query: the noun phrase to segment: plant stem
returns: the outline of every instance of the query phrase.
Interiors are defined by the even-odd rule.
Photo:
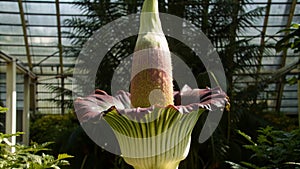
[[[81,165],[80,169],[83,169],[85,165],[88,155],[86,154],[84,157],[84,158]]]

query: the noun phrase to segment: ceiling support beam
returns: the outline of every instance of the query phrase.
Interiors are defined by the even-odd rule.
[[[60,59],[59,58],[60,66],[60,74],[62,75],[64,74],[63,65],[63,55],[62,42],[61,27],[60,11],[60,9],[59,0],[56,0],[56,8],[57,24],[58,40],[59,57]]]
[[[283,77],[277,87],[278,92],[276,101],[276,105],[275,110],[276,112],[280,112],[281,105],[283,94],[284,87],[285,85],[284,83],[285,77]],[[289,10],[289,15],[286,24],[286,28],[290,28],[293,19],[295,8],[296,8],[297,0],[289,0],[288,2],[292,3],[291,4],[286,6],[286,10],[284,11],[288,12]],[[287,49],[285,49],[284,51],[283,49],[282,55],[281,66],[280,68],[284,67],[286,63],[287,53]],[[288,34],[287,32],[283,35],[286,36]]]
[[[259,76],[260,76],[262,65],[262,60],[264,55],[265,45],[265,38],[267,29],[267,25],[268,25],[270,11],[272,0],[268,0],[266,8],[264,20],[262,29],[261,34],[260,46],[259,53],[258,64],[256,72],[256,76],[257,76],[255,81],[256,85],[259,81],[258,75]],[[254,100],[255,105],[257,102],[257,95],[255,99]]]
[[[18,4],[19,8],[21,21],[22,25],[23,34],[25,46],[27,59],[28,64],[30,72],[31,70],[32,72],[32,64],[30,51],[29,46],[27,31],[27,27],[26,23],[25,16],[23,8],[22,0],[18,0]]]
[[[35,74],[29,70],[27,69],[21,64],[17,62],[16,61],[16,66],[17,70],[24,74],[29,76],[31,79],[35,79],[37,78]],[[15,59],[13,58],[10,56],[9,56],[6,54],[0,51],[0,59],[2,59],[6,62],[11,62]]]
[[[258,61],[258,65],[259,65],[257,69],[257,73],[260,73],[261,66],[263,55],[264,50],[265,46],[265,37],[267,29],[267,26],[268,24],[270,11],[272,0],[268,0],[266,8],[265,18],[264,19],[263,26],[261,34],[261,38],[260,45],[261,46],[260,51],[260,56]]]
[[[60,9],[59,0],[56,0],[56,8],[57,24],[58,40],[59,57],[60,66],[61,82],[61,114],[63,114],[65,113],[64,104],[64,99],[65,101],[64,94],[64,77],[63,60],[63,52],[62,43],[61,26],[60,13]]]

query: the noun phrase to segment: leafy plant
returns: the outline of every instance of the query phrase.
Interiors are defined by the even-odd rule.
[[[62,148],[67,145],[67,141],[72,132],[79,126],[78,122],[74,114],[70,113],[63,115],[45,115],[38,117],[36,116],[32,118],[30,129],[30,139],[40,144],[46,142],[52,142],[54,143],[48,146],[52,149],[51,153],[52,155],[56,155],[60,153]]]
[[[9,108],[1,107],[0,105],[0,113],[3,113],[7,111],[8,109]]]
[[[44,151],[50,150],[46,147],[52,143],[46,143],[40,144],[34,143],[29,146],[17,144],[18,145],[12,145],[8,138],[14,136],[18,136],[24,134],[20,132],[14,134],[6,134],[0,133],[0,169],[14,168],[15,169],[48,169],[46,168],[60,169],[60,166],[69,165],[69,163],[66,159],[74,157],[67,154],[59,154],[57,158],[51,155],[45,154]]]
[[[30,129],[30,134],[31,134],[30,138],[35,142],[40,143],[52,141],[55,141],[66,132],[70,131],[74,129],[78,126],[78,123],[76,118],[74,114],[68,113],[70,114],[60,115],[46,115],[32,119],[32,121]]]
[[[239,124],[250,124],[245,122],[256,120],[256,117],[252,117],[250,112],[262,111],[265,105],[263,104],[253,104],[259,93],[256,86],[249,88],[234,83],[242,78],[241,77],[233,78],[235,73],[239,73],[243,72],[250,73],[256,72],[256,67],[259,59],[264,51],[264,47],[254,44],[251,38],[240,38],[239,35],[243,34],[249,28],[253,27],[255,21],[263,12],[265,8],[258,8],[248,11],[245,4],[251,3],[251,0],[244,0],[240,1],[232,0],[206,0],[200,1],[196,0],[191,3],[194,5],[184,5],[187,1],[179,1],[171,0],[169,1],[160,1],[160,10],[189,20],[203,31],[217,48],[224,66],[229,86],[228,93],[232,102],[232,108],[227,117],[223,118],[222,123],[209,142],[201,145],[196,141],[192,146],[192,155],[189,156],[186,163],[191,164],[191,161],[202,161],[190,167],[182,165],[181,168],[205,168],[218,166],[223,160],[228,158],[228,149],[233,145],[232,132]],[[65,24],[73,29],[68,32],[64,32],[71,40],[74,48],[65,49],[65,57],[78,56],[81,48],[88,38],[98,29],[103,25],[121,16],[127,15],[131,13],[137,13],[140,9],[141,1],[103,1],[97,0],[93,1],[85,0],[81,0],[76,2],[77,7],[82,10],[82,14],[86,14],[86,18],[75,17],[71,19],[65,20]],[[98,70],[95,84],[96,88],[100,88],[106,91],[110,91],[110,85],[112,76],[116,68],[123,59],[133,52],[136,37],[131,37],[118,43],[107,53]],[[171,37],[167,37],[170,49],[174,53],[182,59],[191,69],[197,79],[199,87],[204,87],[208,85],[201,74],[206,70],[193,51]],[[246,126],[254,131],[256,131],[256,125]],[[86,61],[90,61],[87,55]],[[249,77],[255,79],[257,76]],[[255,125],[255,122],[250,123]],[[242,117],[247,116],[247,118]]]
[[[228,162],[231,166],[231,168],[238,169],[245,169],[249,168],[258,169],[275,169],[273,168],[282,169],[287,169],[291,168],[300,169],[300,129],[296,129],[289,132],[284,131],[280,130],[275,130],[269,126],[268,127],[259,129],[258,132],[259,134],[255,142],[252,140],[250,136],[240,131],[238,131],[240,135],[247,139],[250,144],[248,145],[244,145],[245,148],[252,151],[253,153],[247,161],[243,161],[239,164],[232,162]]]
[[[288,49],[289,48],[294,50],[294,53],[296,53],[300,52],[300,24],[292,24],[290,28],[281,30],[277,33],[286,33],[286,37],[285,35],[280,41],[278,41],[275,47],[277,52]]]
[[[276,43],[275,48],[277,52],[286,51],[289,49],[293,50],[294,53],[299,53],[300,51],[300,24],[295,24],[292,24],[290,28],[280,30],[277,34],[283,33],[286,35]],[[298,78],[295,76],[290,77],[292,78],[287,79],[287,83],[291,85],[295,85],[298,81]],[[299,64],[299,59],[298,62]]]
[[[290,131],[298,128],[298,122],[296,118],[292,117],[289,116],[282,113],[274,112],[264,112],[266,113],[261,113],[260,116],[265,120],[271,124],[275,127],[285,131]]]

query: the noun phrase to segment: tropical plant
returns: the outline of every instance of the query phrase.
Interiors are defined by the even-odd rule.
[[[74,158],[73,158],[69,160],[70,164],[70,165],[63,168],[67,169],[95,169],[99,168],[116,169],[132,169],[132,167],[126,164],[122,158],[115,155],[107,151],[106,151],[94,143],[90,138],[85,132],[83,128],[79,125],[72,133],[69,137],[70,138],[66,138],[60,150],[62,152],[66,152],[66,153],[74,155]]]
[[[296,53],[300,52],[300,24],[295,24],[297,23],[293,24],[292,24],[290,28],[281,30],[277,33],[286,33],[286,37],[285,35],[281,40],[280,39],[277,43],[275,47],[277,52],[279,52],[283,50],[289,49],[289,48],[291,49]]]
[[[239,124],[247,124],[250,120],[259,121],[259,117],[253,116],[249,112],[263,111],[264,103],[255,105],[251,104],[256,98],[260,91],[256,92],[256,86],[250,88],[239,86],[234,82],[240,78],[234,79],[232,74],[244,72],[252,73],[256,71],[254,64],[258,64],[258,59],[261,55],[261,47],[252,43],[250,38],[239,38],[239,35],[247,31],[247,28],[253,27],[253,23],[257,17],[262,14],[264,8],[257,8],[247,12],[245,4],[250,3],[252,0],[244,0],[240,1],[234,0],[215,0],[193,1],[193,5],[184,5],[190,2],[173,0],[166,2],[160,2],[160,11],[186,18],[203,31],[217,48],[225,69],[229,85],[228,94],[231,100],[231,111],[222,119],[222,123],[210,141],[201,146],[198,142],[192,143],[192,152],[187,158],[188,164],[190,160],[200,159],[201,163],[195,167],[219,166],[222,161],[228,157],[228,153],[233,144],[237,145],[232,137],[232,132]],[[140,11],[141,1],[103,1],[97,0],[92,2],[88,0],[76,1],[76,6],[87,16],[84,18],[75,17],[69,20],[65,20],[65,24],[73,28],[68,32],[64,32],[71,38],[74,48],[65,50],[65,56],[78,56],[83,45],[95,30],[119,17]],[[109,92],[111,80],[113,74],[120,61],[133,52],[135,44],[136,37],[131,37],[116,44],[106,55],[99,68],[97,73],[96,88],[100,88]],[[190,67],[198,81],[198,87],[204,87],[209,85],[204,67],[193,51],[177,40],[167,37],[170,50],[178,56]],[[202,152],[211,152],[208,159]],[[256,123],[254,121],[255,127],[247,126],[255,132]],[[198,128],[194,133],[199,133],[202,128]],[[88,57],[85,61],[89,61]]]
[[[220,88],[192,89],[185,85],[181,91],[174,99],[173,86],[171,55],[168,44],[163,32],[160,20],[157,0],[145,0],[143,4],[140,20],[139,32],[133,55],[132,64],[132,78],[130,82],[130,93],[121,91],[114,97],[110,96],[104,91],[97,89],[93,95],[78,98],[75,102],[75,110],[82,125],[100,125],[102,120],[106,121],[114,131],[120,147],[120,151],[125,161],[136,169],[177,169],[180,162],[185,159],[190,148],[191,136],[192,131],[200,115],[207,110],[224,110],[227,100],[226,95]],[[106,128],[94,128],[88,134],[93,136]],[[178,97],[184,100],[183,102],[175,100]],[[195,96],[200,100],[193,99]],[[108,128],[107,132],[112,132]]]
[[[192,6],[185,8],[180,4],[189,4],[182,1],[170,1],[166,5],[164,1],[160,3],[160,9],[171,14],[184,17],[189,20],[194,24],[200,27],[216,47],[223,62],[229,84],[229,96],[233,95],[231,91],[239,91],[242,89],[234,89],[233,73],[249,71],[254,72],[255,65],[260,55],[261,47],[251,43],[251,38],[247,39],[244,38],[240,39],[237,37],[249,28],[253,27],[253,23],[257,17],[262,14],[264,8],[256,8],[250,11],[246,10],[245,4],[250,3],[250,0],[237,1],[233,0],[208,0],[201,2],[195,1]],[[105,24],[121,16],[127,15],[133,12],[137,12],[142,1],[122,1],[118,2],[106,1],[97,1],[91,2],[87,0],[76,1],[76,5],[87,15],[85,19],[73,17],[75,18],[65,20],[65,24],[73,28],[70,32],[64,32],[72,41],[75,48],[70,49],[65,51],[66,56],[78,56],[81,48],[86,41],[95,31]],[[114,69],[120,63],[119,61],[123,59],[133,52],[135,41],[135,37],[115,45],[115,48],[123,50],[115,50],[111,49],[107,54],[106,59],[98,70],[98,79],[96,83],[96,88],[109,89],[110,79]],[[192,69],[195,76],[201,78],[201,73],[205,72],[205,68],[202,66],[201,61],[195,60],[195,54],[192,50],[185,47],[184,44],[167,37],[171,51],[180,57],[186,62],[188,66]],[[208,84],[200,84],[198,85],[203,86]]]
[[[292,168],[299,169],[300,167],[300,129],[296,129],[289,132],[284,131],[280,130],[276,130],[269,126],[268,127],[259,129],[258,132],[259,134],[255,142],[252,140],[250,136],[240,131],[237,132],[247,140],[249,144],[244,145],[244,147],[253,153],[248,157],[247,161],[243,161],[238,164],[233,162],[228,162],[231,166],[231,168],[236,169],[272,169],[276,168],[281,169],[288,169]]]
[[[9,108],[1,107],[0,105],[0,113],[5,113],[8,109]]]
[[[62,151],[67,152],[67,150],[62,150],[63,147],[67,146],[68,141],[67,141],[70,135],[79,125],[77,120],[74,114],[71,113],[63,115],[58,115],[52,114],[39,116],[31,117],[30,135],[30,139],[35,142],[41,144],[45,142],[54,142],[48,146],[52,150],[49,154],[56,155],[57,155],[62,152]]]
[[[23,169],[45,169],[49,168],[58,169],[62,166],[69,165],[69,163],[66,159],[74,157],[67,154],[59,154],[56,158],[51,155],[45,154],[45,151],[50,151],[47,147],[51,142],[41,144],[33,143],[29,146],[17,144],[16,145],[12,145],[8,138],[18,136],[24,133],[19,132],[15,134],[6,134],[0,133],[0,169],[14,168]]]
[[[292,50],[295,54],[300,53],[300,24],[293,24],[289,27],[291,28],[283,29],[277,32],[277,34],[284,33],[285,36],[276,43],[275,48],[277,52],[283,52],[281,51],[287,52],[287,50]],[[300,81],[299,80],[296,75],[291,78],[287,79],[287,83],[291,85],[293,85]],[[297,65],[299,65],[299,56],[298,58]],[[300,123],[300,117],[299,119],[299,125]],[[298,76],[299,78],[299,75]]]

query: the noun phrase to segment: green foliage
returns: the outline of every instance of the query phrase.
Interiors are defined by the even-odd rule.
[[[277,52],[288,49],[289,48],[294,50],[294,53],[300,52],[300,24],[292,24],[290,28],[286,29],[284,29],[278,32],[279,33],[285,33],[286,35],[279,41],[277,43],[275,47],[277,51]]]
[[[51,153],[55,156],[62,152],[74,155],[74,158],[69,159],[70,165],[62,167],[65,169],[91,169],[95,168],[120,169],[132,169],[124,161],[123,159],[103,150],[92,141],[86,134],[79,124],[74,114],[67,114],[63,115],[45,115],[33,118],[31,126],[31,139],[36,142],[41,143],[45,142],[54,141],[53,144],[49,145],[52,149]]]
[[[36,119],[33,119],[33,121],[30,128],[30,138],[34,141],[40,143],[52,141],[57,141],[58,138],[63,135],[67,132],[71,131],[78,126],[78,123],[76,118],[74,114],[68,113],[70,114],[60,115],[46,115]]]
[[[80,125],[79,127],[75,129],[69,137],[69,138],[65,140],[66,142],[62,148],[61,151],[66,152],[75,156],[74,158],[70,159],[70,166],[68,166],[64,169],[94,169],[98,168],[113,169],[132,169],[132,167],[125,163],[123,159],[120,157],[106,151],[102,149],[92,141],[82,128]]]
[[[71,134],[79,125],[77,120],[74,114],[67,114],[63,115],[45,115],[37,117],[32,118],[31,122],[30,133],[30,139],[37,143],[52,142],[54,143],[48,146],[53,150],[49,153],[55,156],[62,152],[67,152],[66,150],[63,150],[63,147],[66,146],[68,138],[69,138]],[[73,152],[68,152],[70,154],[75,155],[76,159],[77,154],[73,154]],[[70,160],[73,161],[73,159]]]
[[[41,144],[33,143],[29,146],[22,145],[18,144],[14,145],[11,145],[9,138],[13,136],[18,136],[24,133],[19,132],[15,134],[6,134],[0,133],[0,169],[6,169],[10,168],[19,169],[48,169],[46,168],[60,169],[60,165],[61,166],[69,165],[69,163],[66,159],[74,157],[67,154],[59,154],[57,158],[51,155],[43,153],[48,150],[47,146],[52,143],[45,143]]]
[[[273,126],[277,128],[279,128],[285,131],[290,131],[294,129],[296,129],[300,126],[298,126],[298,122],[296,118],[290,117],[281,113],[273,112],[265,112],[260,114],[260,116],[266,121]]]
[[[256,131],[257,127],[265,126],[269,120],[274,124],[280,126],[285,123],[276,123],[282,118],[278,116],[266,117],[262,116],[263,112],[267,106],[265,102],[256,102],[260,93],[270,84],[275,82],[286,74],[281,72],[272,75],[270,79],[263,78],[256,75],[257,70],[260,65],[258,64],[261,56],[268,51],[267,47],[255,44],[251,38],[241,38],[237,36],[247,32],[247,28],[253,28],[255,21],[264,12],[264,8],[247,9],[245,4],[251,3],[251,0],[212,0],[192,1],[193,5],[187,6],[182,5],[182,1],[177,1],[171,0],[167,2],[160,1],[160,11],[175,15],[180,17],[184,17],[202,30],[216,47],[222,61],[228,81],[229,88],[227,90],[231,100],[231,112],[225,112],[221,123],[211,139],[205,143],[200,145],[197,140],[203,124],[200,120],[195,129],[193,136],[194,143],[192,143],[190,154],[185,162],[179,167],[183,169],[188,168],[218,168],[224,159],[239,159],[244,153],[240,145],[242,142],[237,134],[233,132],[238,128],[247,131],[252,135],[257,135]],[[79,0],[76,4],[83,14],[87,14],[86,18],[75,17],[64,21],[66,25],[72,28],[69,32],[63,33],[71,39],[73,48],[69,48],[64,51],[66,56],[78,56],[80,49],[93,32],[105,24],[110,22],[117,18],[131,13],[135,13],[139,11],[142,1],[121,1]],[[118,43],[107,53],[100,66],[97,73],[96,87],[109,92],[112,75],[121,61],[132,53],[137,38],[131,37]],[[184,44],[177,40],[171,37],[167,37],[169,45],[171,51],[178,56],[190,67],[198,82],[198,86],[202,87],[209,86],[208,77],[205,72],[205,68],[193,51]],[[87,143],[93,144],[89,138],[83,134],[75,136],[77,131],[74,131],[73,139],[80,139],[78,145],[72,144],[75,152],[77,150],[79,154],[85,154],[87,158],[84,163],[90,163],[102,165],[106,163],[110,163],[106,156],[112,157],[111,155],[107,155],[91,145],[86,147]],[[233,73],[248,73],[254,75],[248,78],[258,82],[253,85],[249,86],[239,85],[236,81],[243,80],[244,77],[237,77],[233,78]],[[90,61],[87,57],[83,62]],[[289,130],[291,129],[287,126],[283,126]],[[291,28],[290,33],[295,32]],[[287,118],[284,122],[290,122]],[[81,162],[85,160],[75,160]],[[94,73],[95,69],[90,71]],[[101,153],[101,157],[97,156]]]
[[[160,1],[160,11],[181,17],[184,17],[202,30],[216,47],[223,64],[228,81],[229,88],[227,90],[231,100],[233,110],[229,113],[225,112],[226,116],[222,119],[222,123],[215,133],[212,139],[201,145],[196,140],[192,145],[190,153],[184,165],[179,166],[181,169],[190,168],[212,168],[218,166],[224,159],[228,159],[228,153],[240,149],[236,140],[232,139],[232,134],[239,124],[244,125],[255,133],[257,125],[258,117],[249,112],[263,111],[265,104],[252,104],[264,87],[253,86],[249,88],[241,86],[233,82],[240,80],[232,78],[234,73],[256,73],[257,68],[256,66],[265,48],[258,45],[254,44],[251,38],[239,38],[238,35],[245,33],[247,29],[253,27],[256,20],[264,12],[264,8],[259,8],[248,10],[245,4],[251,3],[251,0],[214,0],[192,1],[193,5],[182,5],[183,1],[177,1],[171,0],[167,2]],[[143,1],[99,1],[79,0],[76,4],[83,14],[87,14],[86,18],[75,17],[64,21],[66,25],[72,28],[69,32],[63,33],[71,39],[73,48],[70,48],[64,51],[66,56],[78,56],[80,49],[86,41],[95,31],[105,24],[110,22],[119,17],[138,12]],[[116,44],[106,55],[98,69],[96,78],[95,87],[110,93],[110,84],[115,70],[123,59],[132,54],[137,37],[131,37]],[[197,78],[198,86],[202,88],[210,85],[208,79],[205,67],[194,51],[179,41],[171,37],[167,37],[170,50],[184,61],[189,67]],[[200,120],[195,129],[194,135],[194,139],[198,140],[199,134],[203,125]],[[81,63],[90,62],[90,58],[87,58]],[[95,70],[89,70],[93,74]],[[255,76],[250,78],[257,79]]]
[[[297,84],[298,80],[296,76],[292,76],[291,78],[286,79],[287,84],[292,85],[293,85]]]
[[[280,30],[277,34],[284,33],[285,33],[285,36],[280,40],[276,43],[275,48],[277,52],[278,52],[290,49],[293,50],[294,53],[299,53],[300,51],[300,24],[292,24],[290,28]],[[286,80],[286,82],[290,85],[294,85],[296,84],[298,80],[297,76],[294,76]]]
[[[240,131],[238,132],[252,144],[244,145],[245,148],[252,151],[253,153],[247,161],[243,161],[238,164],[232,162],[228,162],[232,168],[243,169],[241,168],[266,169],[275,169],[273,168],[282,169],[287,169],[291,168],[300,169],[300,129],[296,129],[289,132],[284,131],[280,130],[275,130],[271,127],[267,126],[269,127],[259,129],[258,132],[259,134],[255,142],[247,135]]]
[[[8,109],[9,108],[1,107],[0,105],[0,113],[5,113]]]

